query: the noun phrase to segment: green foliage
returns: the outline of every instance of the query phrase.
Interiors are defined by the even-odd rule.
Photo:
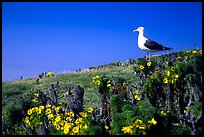
[[[135,105],[131,105],[130,102],[126,101],[124,97],[120,94],[116,95],[112,95],[110,100],[111,104],[110,108],[111,108],[112,119],[111,124],[111,130],[112,134],[121,135],[125,134],[124,133],[122,130],[122,128],[128,125],[132,125],[137,119],[141,119],[144,122],[148,123],[149,120],[153,118],[156,111],[155,107],[154,107],[146,100],[141,101],[136,104],[136,107]],[[139,129],[136,129],[135,133],[140,134]],[[122,121],[124,122],[121,122]]]
[[[110,99],[110,106],[111,104],[110,108],[113,114],[114,113],[121,113],[122,111],[122,106],[125,106],[123,105],[127,103],[123,100],[125,100],[121,94],[117,94],[119,95],[112,95]]]
[[[159,56],[152,56],[151,62],[147,62],[144,58],[140,58],[135,61],[129,60],[124,63],[119,62],[119,61],[101,66],[93,66],[87,71],[81,71],[76,73],[60,74],[54,77],[40,79],[38,84],[36,86],[36,79],[32,78],[11,82],[2,82],[2,110],[3,118],[8,126],[9,134],[20,134],[18,135],[28,134],[29,129],[27,129],[21,124],[25,117],[25,112],[36,105],[40,106],[40,102],[32,102],[34,98],[30,91],[34,92],[38,89],[47,94],[49,93],[50,85],[60,81],[60,87],[58,95],[61,96],[65,91],[64,85],[72,86],[70,87],[79,85],[84,88],[85,93],[83,98],[84,108],[86,109],[90,106],[95,109],[102,108],[102,115],[91,116],[86,122],[89,126],[88,130],[80,131],[80,134],[91,135],[99,135],[103,134],[118,135],[125,135],[129,134],[136,135],[178,135],[201,134],[201,127],[197,123],[196,133],[189,122],[186,126],[182,121],[181,118],[188,122],[190,117],[198,121],[202,116],[202,85],[202,50],[196,49],[192,50],[186,50],[179,52],[172,53]],[[30,122],[36,124],[36,134],[43,134],[43,129],[39,124],[47,115],[42,115],[40,119],[36,113],[36,119],[30,118]],[[51,127],[46,134],[51,135],[63,135],[64,133],[51,123]],[[58,100],[62,107],[66,107],[66,101],[63,97]],[[134,87],[138,93],[137,94],[131,91],[131,87]],[[19,99],[23,95],[23,101]],[[65,115],[63,111],[61,115]],[[190,105],[188,109],[187,104]],[[75,118],[72,122],[76,120]]]
[[[179,124],[178,126],[173,126],[171,131],[171,135],[190,135],[190,129],[187,125],[183,125]]]
[[[157,96],[161,96],[157,94],[161,94],[163,89],[162,88],[162,80],[156,76],[154,75],[153,75],[149,77],[146,81],[143,87],[143,90],[146,94],[147,92],[147,94],[150,99],[157,100]]]
[[[18,123],[20,123],[23,118],[23,116],[24,116],[22,112],[23,108],[23,106],[21,102],[19,100],[15,99],[15,102],[10,102],[10,104],[6,105],[6,107],[3,112],[4,118],[7,123],[9,126],[13,126]]]
[[[196,119],[201,115],[202,115],[202,103],[201,103],[197,101],[193,101],[191,104],[191,105],[188,111],[190,112],[193,111]]]

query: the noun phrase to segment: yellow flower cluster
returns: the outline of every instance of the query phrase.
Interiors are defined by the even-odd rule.
[[[95,85],[100,85],[101,81],[99,80],[101,80],[101,76],[96,75],[93,79],[92,77],[92,83],[97,84]]]
[[[92,83],[96,85],[100,85],[101,83],[102,80],[103,82],[103,77],[102,77],[98,75],[96,75],[96,76],[92,78]],[[106,85],[104,86],[110,87],[111,85],[110,80],[104,80],[107,81]]]
[[[145,130],[146,129],[146,125],[142,120],[138,119],[137,119],[133,124],[132,126],[138,128],[142,130]]]
[[[27,112],[27,114],[30,115],[34,113],[41,114],[42,112],[43,109],[44,111],[44,106],[38,106],[40,107],[36,107],[30,108]]]
[[[88,129],[88,122],[87,124],[86,119],[88,115],[88,113],[86,112],[80,112],[80,118],[79,116],[76,120],[74,117],[74,113],[72,112],[66,112],[65,115],[61,114],[61,113],[56,115],[56,117],[55,115],[53,119],[52,117],[51,123],[57,130],[61,131],[65,134],[75,135],[79,135],[81,134],[80,130],[81,131]]]
[[[174,67],[170,67],[172,68],[168,69],[165,71],[164,72],[165,78],[164,76],[163,83],[165,84],[169,83],[174,84],[178,78],[179,77],[178,74],[175,73],[175,68]]]
[[[45,76],[48,77],[55,76],[54,72],[47,72]]]
[[[38,100],[39,94],[38,93],[34,93],[34,99],[30,100],[33,102],[40,102]]]
[[[43,107],[45,106],[38,106],[40,107],[36,107],[30,108],[27,112],[28,116],[26,116],[25,120],[24,120],[26,124],[32,128],[35,126],[36,127],[42,125],[42,120],[41,122],[42,116],[42,114],[45,108]]]
[[[189,54],[190,53],[194,54],[198,54],[202,55],[202,49],[198,50],[199,49],[195,49],[193,50],[184,50],[184,54]]]
[[[140,119],[136,119],[136,121],[130,126],[126,126],[122,128],[122,131],[125,133],[129,134],[133,134],[135,130],[135,129],[139,130],[139,132],[134,134],[139,134],[146,135],[145,129],[146,130],[147,129],[147,125],[141,120]],[[153,117],[150,122],[149,120],[148,123],[151,125],[149,126],[153,125],[156,125],[157,121],[156,123],[156,119],[155,121]]]
[[[107,82],[107,87],[110,87],[111,86],[110,81],[109,79]]]
[[[43,112],[45,112],[45,115],[48,117],[49,123],[50,124],[57,130],[63,132],[64,134],[75,135],[79,135],[83,133],[83,131],[88,129],[89,122],[88,124],[87,118],[90,113],[92,113],[93,110],[90,106],[87,110],[87,112],[80,112],[78,118],[75,118],[74,112],[72,112],[58,113],[61,108],[60,106],[56,106],[48,104],[47,103],[46,107],[42,106],[32,108],[27,111],[28,116],[24,120],[26,124],[30,126],[32,128],[34,124],[36,126],[36,118],[39,126],[40,125],[43,123],[40,120],[42,115],[38,115],[41,114]],[[37,116],[33,114],[37,114],[38,118]],[[35,117],[35,121],[33,120]],[[43,110],[44,110],[46,111],[42,111]]]
[[[140,95],[139,90],[136,90],[134,98],[139,101],[140,101]]]
[[[142,70],[146,67],[150,67],[152,64],[152,62],[148,61],[145,65],[141,65],[138,67]]]
[[[185,114],[188,110],[188,107],[185,107],[184,112]]]

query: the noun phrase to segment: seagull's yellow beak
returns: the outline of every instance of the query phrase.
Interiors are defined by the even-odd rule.
[[[136,30],[133,30],[133,32],[139,32],[137,28]]]

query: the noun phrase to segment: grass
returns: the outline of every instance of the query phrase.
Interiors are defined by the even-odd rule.
[[[98,98],[97,92],[92,86],[91,81],[93,77],[97,75],[101,75],[105,74],[108,77],[114,77],[112,78],[122,77],[126,79],[128,83],[133,83],[138,79],[131,76],[133,76],[133,71],[132,67],[135,65],[130,65],[128,66],[114,66],[111,68],[106,67],[102,69],[96,69],[88,71],[78,72],[74,73],[60,74],[54,77],[43,77],[45,78],[39,80],[40,84],[37,85],[36,82],[37,78],[30,78],[21,80],[17,80],[12,82],[3,82],[2,85],[2,104],[3,112],[5,111],[4,109],[13,99],[22,95],[22,94],[26,94],[25,95],[30,93],[30,91],[34,92],[38,89],[44,92],[48,92],[51,86],[51,84],[56,84],[56,81],[59,81],[61,87],[60,90],[61,95],[65,91],[64,87],[67,85],[72,85],[74,86],[79,85],[85,89],[84,100],[84,104],[86,109],[86,106],[91,106],[95,109],[100,103],[99,96]],[[7,101],[10,100],[9,102]]]

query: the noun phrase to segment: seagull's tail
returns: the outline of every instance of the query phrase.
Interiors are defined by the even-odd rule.
[[[172,48],[166,47],[162,48],[165,50],[170,50],[174,48]]]

